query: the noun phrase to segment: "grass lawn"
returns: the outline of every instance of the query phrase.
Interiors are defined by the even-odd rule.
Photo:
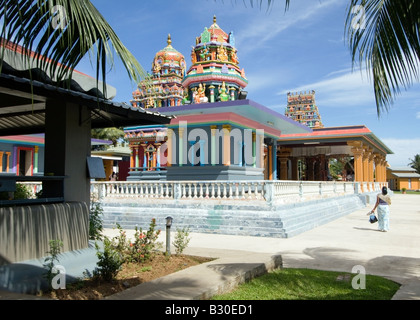
[[[306,269],[300,269],[287,268],[283,269],[277,269],[241,285],[232,292],[215,296],[211,300],[390,300],[399,288],[399,284],[379,276],[356,274],[341,272],[335,272]],[[352,286],[353,277],[356,285],[361,284],[364,276],[365,289],[354,289]]]

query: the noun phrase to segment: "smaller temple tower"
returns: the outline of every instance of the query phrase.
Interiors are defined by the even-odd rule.
[[[293,93],[295,94],[289,92],[287,95],[287,106],[284,115],[294,120],[311,128],[323,128],[322,120],[315,102],[315,90],[308,92]]]
[[[149,108],[169,107],[182,105],[185,91],[182,83],[186,70],[186,63],[183,55],[172,47],[171,42],[172,44],[171,36],[168,34],[167,45],[164,49],[157,52],[152,64],[152,74],[149,74],[146,79],[139,83],[137,90],[133,92],[133,100],[131,100],[131,104],[136,107]]]
[[[246,78],[244,69],[239,69],[239,62],[235,45],[235,38],[233,32],[227,33],[222,30],[216,22],[216,17],[214,16],[212,25],[208,28],[206,27],[199,37],[196,38],[196,43],[191,52],[191,59],[192,65],[189,69],[183,81],[183,86],[188,89],[188,100],[192,103],[211,103],[221,101],[228,101],[237,100],[241,91],[247,86],[248,82]]]

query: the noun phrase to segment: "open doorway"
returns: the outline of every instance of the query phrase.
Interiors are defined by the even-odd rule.
[[[29,176],[33,175],[33,150],[32,148],[28,148],[18,147],[17,150],[17,175],[22,176]]]

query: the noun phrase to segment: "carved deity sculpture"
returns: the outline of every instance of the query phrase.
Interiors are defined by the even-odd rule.
[[[227,89],[225,83],[226,82],[223,82],[221,88],[220,85],[218,89],[219,91],[219,95],[220,101],[228,101],[229,99],[229,94],[227,93]]]
[[[200,82],[198,89],[195,90],[194,95],[194,102],[197,103],[203,103],[208,102],[208,98],[205,95],[205,88],[206,90],[205,83],[203,86]]]
[[[233,50],[232,49],[231,56],[231,62],[235,64],[239,64],[239,63],[236,52]]]
[[[226,61],[228,60],[228,56],[226,52],[226,50],[223,46],[219,46],[221,47],[218,47],[217,52],[218,56],[218,60],[222,61]]]

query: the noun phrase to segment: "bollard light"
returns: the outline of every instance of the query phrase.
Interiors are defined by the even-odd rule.
[[[170,229],[172,224],[173,218],[169,216],[167,217],[166,218],[166,255],[169,256],[170,256],[171,252],[170,251]]]

